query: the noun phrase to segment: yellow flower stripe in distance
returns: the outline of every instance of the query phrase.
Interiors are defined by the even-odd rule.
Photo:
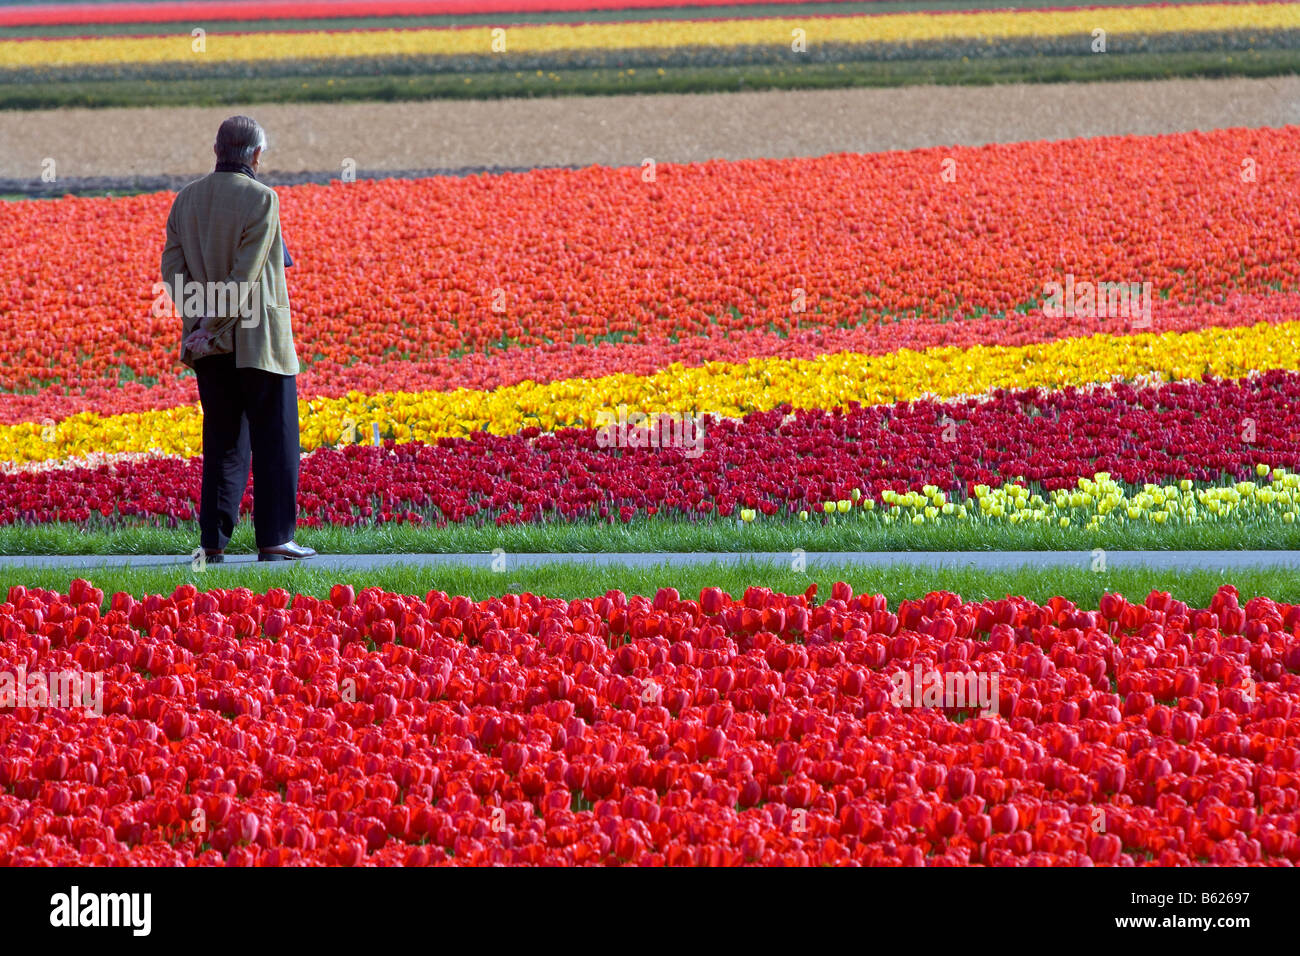
[[[1300,511],[1300,476],[1260,462],[1255,468],[1260,481],[1239,481],[1220,486],[1196,485],[1190,479],[1167,485],[1146,484],[1135,492],[1114,481],[1107,472],[1078,479],[1075,489],[1036,494],[1018,481],[995,488],[978,485],[974,496],[955,502],[932,484],[917,491],[884,491],[881,502],[846,499],[822,503],[822,512],[801,512],[803,521],[866,521],[886,525],[955,522],[983,524],[1035,524],[1096,530],[1106,526],[1162,525],[1185,526],[1260,520],[1294,524]],[[751,512],[741,520],[763,520]]]
[[[719,21],[666,21],[564,25],[523,25],[506,27],[506,52],[538,53],[565,50],[696,46],[789,45],[795,29],[803,29],[810,49],[820,43],[898,42],[973,37],[1001,38],[1087,35],[1100,28],[1109,34],[1225,31],[1229,30],[1300,28],[1300,5],[1293,3],[1201,4],[1071,10],[981,11],[966,13],[908,13],[836,17],[760,18]],[[492,26],[470,28],[243,34],[207,33],[204,52],[194,52],[188,28],[169,36],[23,40],[0,40],[0,68],[112,63],[202,62],[405,55],[448,55],[492,52]]]
[[[378,422],[382,437],[404,441],[466,435],[481,430],[507,435],[533,425],[547,431],[567,426],[596,428],[600,414],[624,405],[630,411],[700,413],[734,417],[788,403],[797,408],[833,408],[850,403],[885,404],[928,397],[944,399],[984,393],[994,388],[1061,387],[1150,377],[1197,381],[1207,376],[1236,379],[1256,370],[1300,369],[1300,321],[1243,327],[1121,336],[1103,334],[1017,347],[984,345],[899,351],[882,355],[843,352],[806,359],[755,358],[743,363],[716,362],[690,368],[675,364],[651,375],[618,374],[592,379],[575,378],[544,384],[529,381],[488,391],[349,393],[342,398],[300,401],[301,441],[305,450],[352,440],[372,444],[373,425]],[[201,451],[201,411],[195,406],[105,417],[85,412],[49,426],[32,422],[0,427],[0,460],[18,462],[137,451],[196,456]]]

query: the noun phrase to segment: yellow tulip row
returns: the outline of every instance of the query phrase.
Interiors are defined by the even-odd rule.
[[[301,443],[304,449],[354,442],[373,444],[373,429],[399,442],[465,436],[480,430],[504,436],[534,425],[548,431],[566,427],[595,427],[622,405],[630,412],[694,414],[734,417],[787,404],[805,409],[982,395],[992,389],[1080,386],[1146,378],[1195,381],[1207,376],[1236,379],[1256,370],[1300,368],[1300,321],[1242,327],[1120,336],[1103,334],[1017,347],[989,345],[899,351],[882,355],[842,352],[805,359],[764,358],[740,363],[715,362],[688,368],[677,363],[651,375],[618,374],[592,379],[575,378],[542,384],[529,381],[488,391],[349,393],[342,398],[300,401]],[[188,456],[201,452],[201,409],[193,406],[105,417],[85,412],[53,424],[24,423],[0,427],[0,461],[23,462],[139,451]]]
[[[405,55],[458,55],[500,52],[540,53],[566,50],[791,45],[800,30],[810,51],[821,43],[900,42],[965,38],[1002,38],[1089,36],[1099,28],[1108,34],[1190,32],[1300,28],[1300,5],[1292,3],[1227,3],[1055,10],[985,11],[962,13],[903,13],[838,17],[764,18],[706,21],[669,21],[363,31],[229,34],[209,33],[199,43],[187,27],[170,36],[124,37],[0,41],[0,68],[122,63],[216,62]]]
[[[823,502],[820,515],[836,518],[847,514],[877,520],[885,524],[909,523],[915,525],[947,521],[1053,525],[1097,530],[1104,525],[1147,523],[1162,525],[1196,525],[1225,520],[1240,521],[1255,518],[1279,518],[1286,524],[1294,523],[1300,510],[1300,475],[1260,463],[1255,472],[1269,482],[1242,481],[1223,486],[1195,487],[1189,479],[1167,485],[1145,484],[1141,491],[1131,494],[1107,473],[1098,473],[1092,478],[1080,478],[1074,491],[1056,490],[1044,497],[1017,481],[993,489],[986,485],[977,486],[973,497],[961,502],[951,502],[945,492],[930,484],[919,491],[884,491],[881,506],[856,494],[850,499]],[[755,521],[758,515],[748,509],[740,514],[743,521]],[[802,510],[798,517],[808,521],[811,513]]]

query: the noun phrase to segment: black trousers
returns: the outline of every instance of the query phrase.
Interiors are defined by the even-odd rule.
[[[253,523],[258,548],[279,546],[293,539],[296,527],[300,452],[299,422],[295,376],[280,375],[253,368],[237,368],[233,353],[197,359],[194,363],[203,413],[203,471],[199,521],[203,549],[225,549],[239,519],[239,508],[247,485],[251,466],[254,482]]]

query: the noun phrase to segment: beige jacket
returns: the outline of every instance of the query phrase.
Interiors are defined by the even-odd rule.
[[[214,172],[181,188],[171,207],[166,226],[166,243],[161,260],[162,279],[183,317],[182,342],[201,322],[214,337],[218,352],[235,352],[238,368],[252,367],[283,375],[295,375],[300,371],[293,340],[277,194],[269,187],[239,172]],[[194,356],[182,345],[181,362],[193,368]]]

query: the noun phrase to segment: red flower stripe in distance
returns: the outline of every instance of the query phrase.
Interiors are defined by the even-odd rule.
[[[111,596],[78,579],[66,595],[14,586],[0,609],[0,666],[84,694],[86,703],[54,708],[27,697],[0,711],[0,865],[712,864],[881,865],[1289,865],[1299,860],[1300,607],[1220,588],[1207,608],[1194,608],[1154,590],[1141,604],[1107,593],[1094,610],[1054,597],[1042,606],[1020,597],[972,604],[949,592],[894,604],[838,582],[821,602],[815,585],[793,597],[754,586],[736,598],[711,587],[690,598],[666,588],[650,598],[616,592],[570,601],[516,593],[479,602],[431,590],[424,598],[336,584],[327,598],[181,586],[171,595]]]
[[[637,10],[673,8],[684,18],[695,15],[695,7],[706,13],[708,8],[750,6],[761,17],[763,7],[782,0],[318,0],[306,2],[299,0],[239,0],[235,2],[51,3],[0,6],[0,27],[51,25],[153,23],[184,21],[202,22],[240,20],[296,20],[371,17],[413,17],[550,12],[578,12],[598,10]],[[845,0],[819,0],[834,4]]]
[[[835,412],[783,409],[707,424],[698,458],[674,448],[601,448],[597,432],[569,429],[545,435],[532,428],[508,437],[480,433],[470,438],[319,450],[303,458],[299,502],[304,526],[480,521],[504,524],[556,519],[623,519],[649,514],[704,519],[749,507],[767,515],[817,510],[823,502],[849,498],[854,489],[878,501],[883,491],[916,491],[929,484],[956,495],[1021,478],[1055,491],[1102,471],[1131,484],[1254,479],[1258,463],[1300,472],[1300,374],[1272,372],[1241,380],[1085,389],[998,391],[981,400],[908,403]],[[148,459],[93,468],[56,468],[0,474],[0,522],[190,520],[197,515],[202,459],[188,459]],[[242,509],[251,509],[251,488]]]

